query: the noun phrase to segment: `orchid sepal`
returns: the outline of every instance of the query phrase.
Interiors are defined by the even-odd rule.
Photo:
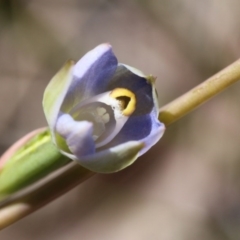
[[[72,78],[72,73],[75,62],[71,60],[68,60],[64,65],[52,79],[46,88],[44,92],[43,101],[43,108],[49,127],[52,137],[54,143],[56,144],[55,136],[53,132],[54,125],[56,121],[60,107],[67,92],[67,90],[71,84]]]

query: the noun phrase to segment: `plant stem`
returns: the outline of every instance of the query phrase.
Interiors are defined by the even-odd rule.
[[[25,194],[25,195],[17,197],[6,202],[0,209],[0,229],[6,227],[27,215],[42,207],[70,190],[93,175],[95,174],[77,165],[73,165],[72,163],[66,171],[60,174],[55,178],[32,191]],[[223,90],[240,79],[240,59],[220,72],[180,97],[160,109],[159,119],[167,126],[180,118]]]
[[[47,128],[42,131],[39,131],[38,134],[31,138],[24,144],[11,156],[7,160],[1,170],[0,177],[0,199],[10,195],[39,180],[46,176],[50,173],[64,166],[72,161],[68,158],[62,155],[55,146],[52,142],[49,130]]]
[[[224,69],[215,75],[211,77],[185,94],[174,100],[160,109],[159,120],[167,126],[185,115],[199,106],[231,85],[239,80],[240,80],[240,59],[235,62]]]
[[[0,229],[2,229],[17,221],[18,220],[42,207],[73,188],[95,174],[77,164],[71,164],[66,171],[61,174],[55,178],[36,189],[25,195],[18,197],[12,199],[5,204],[0,208]]]

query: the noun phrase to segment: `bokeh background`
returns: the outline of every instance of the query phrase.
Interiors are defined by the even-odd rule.
[[[0,0],[0,149],[1,153],[20,137],[32,130],[46,125],[41,105],[43,91],[49,81],[68,58],[77,60],[85,53],[102,42],[110,42],[120,62],[134,66],[147,73],[158,76],[156,84],[159,94],[159,102],[161,106],[176,98],[240,57],[240,0],[234,0],[91,0]],[[98,174],[70,192],[37,212],[0,232],[0,240],[53,240],[79,240],[124,240],[240,240],[240,133],[239,120],[240,84],[238,83],[168,128],[164,137],[158,144],[129,168],[116,174],[106,175]]]

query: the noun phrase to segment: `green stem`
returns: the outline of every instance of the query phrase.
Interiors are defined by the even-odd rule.
[[[44,177],[55,170],[71,162],[71,160],[59,153],[58,149],[54,145],[51,140],[49,130],[45,129],[31,139],[19,149],[8,159],[0,173],[0,199],[13,193],[31,184]]]
[[[55,178],[29,193],[23,196],[17,197],[12,199],[5,204],[0,208],[0,229],[2,229],[17,221],[18,220],[42,207],[73,188],[90,177],[95,174],[85,169],[79,165],[71,164],[66,171],[61,174]]]
[[[235,62],[215,75],[211,77],[199,85],[183,95],[166,105],[160,109],[159,119],[167,126],[185,115],[191,111],[197,108],[197,107],[216,95],[231,85],[239,80],[240,80],[240,59]]]
[[[67,170],[53,179],[34,190],[23,195],[10,200],[3,204],[0,210],[0,229],[5,227],[13,223],[43,206],[47,204],[68,191],[94,174],[78,165],[70,165]],[[185,94],[162,108],[161,107],[159,118],[167,126],[180,118],[223,90],[240,79],[240,59],[220,72]]]

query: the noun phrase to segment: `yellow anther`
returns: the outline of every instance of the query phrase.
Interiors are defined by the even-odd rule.
[[[136,106],[136,98],[134,93],[127,89],[123,88],[115,88],[110,94],[111,97],[119,101],[120,106],[121,108],[122,114],[126,116],[130,116],[135,110]]]

